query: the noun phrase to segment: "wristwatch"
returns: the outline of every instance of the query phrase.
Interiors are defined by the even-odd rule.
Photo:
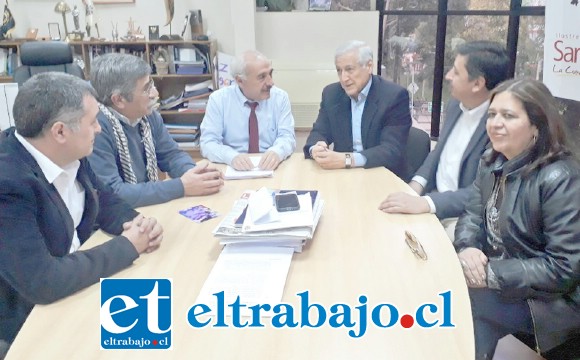
[[[345,156],[345,167],[346,169],[350,169],[352,165],[352,160],[351,155],[350,153],[346,153]]]

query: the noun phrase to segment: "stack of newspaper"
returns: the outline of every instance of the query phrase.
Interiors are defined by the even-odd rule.
[[[322,213],[324,202],[317,190],[281,190],[275,191],[263,188],[257,191],[245,191],[240,198],[236,200],[232,209],[216,228],[213,232],[215,236],[219,238],[221,244],[243,244],[292,247],[295,252],[301,252],[303,247],[313,236],[317,225]],[[274,204],[273,199],[276,193],[286,193],[289,192],[296,192],[300,205],[298,210],[279,212]]]

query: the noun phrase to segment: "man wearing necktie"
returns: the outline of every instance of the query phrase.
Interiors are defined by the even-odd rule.
[[[201,128],[200,146],[202,155],[213,162],[225,163],[238,170],[250,170],[254,168],[250,158],[253,154],[262,153],[258,168],[266,170],[275,169],[282,161],[292,154],[295,148],[294,120],[291,111],[290,102],[286,92],[274,86],[271,61],[258,51],[247,51],[230,63],[230,72],[236,83],[214,92],[210,96]]]
[[[181,150],[165,128],[161,115],[154,109],[159,95],[150,74],[151,70],[149,64],[139,57],[127,54],[112,53],[98,57],[91,65],[91,82],[98,95],[99,109],[98,120],[103,130],[95,140],[95,149],[89,160],[92,167],[101,180],[113,188],[118,195],[134,207],[144,206],[162,203],[185,196],[199,196],[217,193],[223,185],[223,177],[221,172],[205,163],[196,164],[187,153]],[[170,180],[158,181],[157,168],[169,174]]]

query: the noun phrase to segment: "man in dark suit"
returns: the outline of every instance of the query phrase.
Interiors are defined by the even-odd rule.
[[[92,86],[81,79],[64,73],[42,73],[33,77],[21,86],[15,100],[13,112],[16,128],[9,129],[0,135],[0,252],[0,347],[5,349],[13,340],[35,304],[48,304],[67,296],[127,267],[142,253],[153,251],[160,245],[163,235],[163,228],[153,218],[144,218],[99,181],[91,169],[85,157],[91,153],[95,136],[101,130],[96,118],[99,111]],[[97,223],[107,233],[118,235],[106,243],[80,252],[79,247],[91,236]]]
[[[469,195],[470,187],[476,176],[479,160],[489,141],[485,128],[490,91],[499,83],[507,79],[509,59],[504,47],[498,43],[487,41],[476,41],[459,45],[456,50],[457,54],[453,66],[446,75],[451,89],[451,94],[456,100],[450,101],[439,140],[434,150],[430,153],[409,184],[418,195],[425,194],[422,198],[401,192],[390,194],[378,207],[387,213],[434,213],[440,219],[452,240],[456,219],[463,211]]]
[[[305,157],[314,159],[323,169],[333,169],[357,167],[371,168],[381,166],[385,166],[400,177],[405,175],[405,158],[404,153],[411,124],[408,91],[402,87],[372,74],[373,66],[373,56],[371,48],[361,41],[351,41],[336,50],[335,61],[339,82],[326,86],[323,91],[319,114],[304,148]],[[331,144],[335,145],[333,149],[328,148]]]

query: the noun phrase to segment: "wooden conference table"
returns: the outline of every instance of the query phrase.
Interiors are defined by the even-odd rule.
[[[184,198],[165,204],[141,208],[140,212],[157,218],[165,228],[164,244],[158,251],[140,257],[134,265],[113,276],[124,278],[173,278],[173,348],[169,350],[100,350],[100,288],[97,284],[53,304],[35,307],[12,346],[7,359],[330,359],[472,359],[474,352],[473,329],[467,290],[455,252],[442,227],[433,215],[390,215],[377,210],[378,204],[390,193],[396,191],[411,191],[405,183],[383,168],[323,171],[313,162],[296,153],[277,169],[273,178],[227,181],[220,193],[213,196]],[[319,328],[272,328],[269,324],[260,329],[212,328],[195,329],[187,323],[186,312],[192,306],[222,248],[211,232],[244,190],[262,187],[290,189],[317,189],[326,201],[322,216],[314,238],[301,253],[294,254],[284,292],[283,301],[299,307],[298,293],[309,289],[310,297],[328,308],[334,303],[347,303],[353,308],[358,305],[359,295],[367,295],[369,305],[387,302],[396,306],[401,314],[413,314],[422,303],[435,303],[439,309],[439,313],[424,316],[430,321],[441,320],[442,298],[438,294],[451,290],[451,317],[454,328],[422,328],[416,325],[407,330],[398,324],[389,328],[382,328],[369,324],[366,334],[359,339],[349,338],[346,327],[334,329],[327,325]],[[198,224],[178,214],[179,210],[201,203],[220,213],[220,217]],[[422,243],[429,257],[427,261],[417,260],[404,241],[404,230],[412,231]],[[105,241],[108,237],[98,232],[83,246],[90,247]]]

